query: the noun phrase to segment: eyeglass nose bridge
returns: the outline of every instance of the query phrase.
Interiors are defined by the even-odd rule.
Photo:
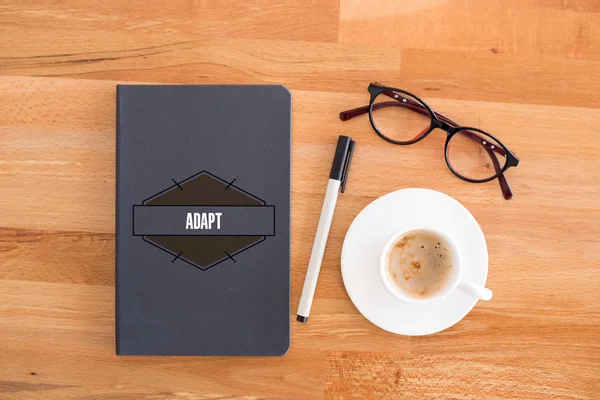
[[[445,122],[440,120],[436,118],[432,118],[432,127],[434,128],[438,128],[444,130],[448,135],[452,134],[458,130],[458,129]]]

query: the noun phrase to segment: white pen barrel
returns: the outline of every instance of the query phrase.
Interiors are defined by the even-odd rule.
[[[308,266],[303,289],[298,308],[297,315],[308,318],[311,308],[321,266],[332,221],[341,182],[335,179],[329,179],[329,181],[324,200],[310,259]]]

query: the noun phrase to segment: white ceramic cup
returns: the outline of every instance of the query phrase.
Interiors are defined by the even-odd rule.
[[[382,281],[387,290],[396,298],[402,302],[422,304],[440,300],[446,297],[456,289],[458,289],[474,297],[487,301],[492,298],[492,291],[469,280],[461,278],[461,257],[457,247],[448,235],[435,229],[428,227],[414,227],[416,228],[401,231],[394,234],[386,243],[381,254],[380,261],[380,273]],[[445,238],[450,247],[453,263],[452,274],[443,288],[433,296],[422,298],[416,298],[407,294],[397,285],[393,281],[388,268],[388,256],[396,242],[403,236],[410,232],[416,230],[427,230]]]

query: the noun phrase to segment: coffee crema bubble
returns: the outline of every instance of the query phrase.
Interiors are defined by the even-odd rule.
[[[421,299],[435,296],[445,287],[452,275],[454,261],[450,244],[443,237],[436,233],[428,230],[421,229],[411,231],[399,238],[389,251],[387,258],[387,268],[392,282],[404,293],[410,297]]]

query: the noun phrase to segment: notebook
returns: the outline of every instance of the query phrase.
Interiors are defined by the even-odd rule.
[[[117,85],[116,240],[116,353],[122,355],[194,355],[261,356],[286,354],[290,344],[290,195],[291,95],[284,86],[275,85]]]

